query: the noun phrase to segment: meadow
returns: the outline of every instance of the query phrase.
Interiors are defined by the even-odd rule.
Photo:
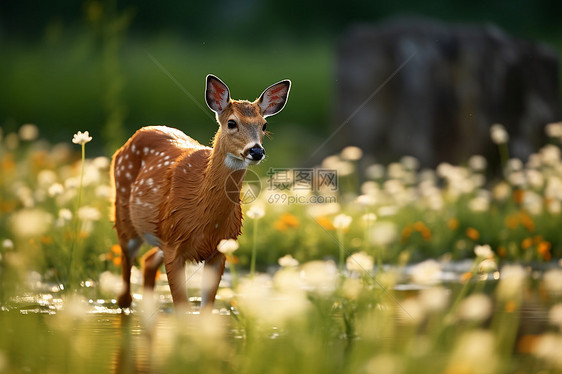
[[[420,169],[416,158],[406,156],[388,165],[372,164],[360,175],[361,150],[350,146],[325,159],[314,169],[257,169],[258,179],[246,184],[243,234],[227,256],[228,263],[213,315],[198,314],[201,265],[189,265],[190,315],[175,315],[164,274],[159,275],[155,295],[142,295],[138,263],[133,273],[134,299],[132,309],[120,310],[115,302],[120,286],[120,251],[110,219],[109,157],[88,158],[88,147],[98,141],[95,133],[87,140],[52,144],[40,138],[37,126],[27,123],[14,132],[0,132],[0,373],[180,372],[311,373],[562,373],[562,261],[562,231],[560,225],[562,210],[562,122],[546,125],[549,142],[524,162],[508,157],[509,136],[501,125],[491,126],[491,140],[498,145],[503,174],[490,178],[488,160],[476,154],[461,165],[441,164],[435,169]]]

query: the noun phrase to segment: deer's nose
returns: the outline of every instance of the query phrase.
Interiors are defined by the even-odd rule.
[[[265,154],[265,152],[264,148],[257,144],[256,145],[249,149],[249,154],[253,160],[258,161],[264,158]]]

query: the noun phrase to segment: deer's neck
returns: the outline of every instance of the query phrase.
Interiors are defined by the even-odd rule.
[[[218,133],[205,170],[203,182],[201,186],[201,191],[203,196],[208,196],[207,207],[221,215],[227,215],[232,212],[234,205],[240,205],[240,193],[246,170],[245,168],[233,168],[229,163],[229,156],[219,140]]]

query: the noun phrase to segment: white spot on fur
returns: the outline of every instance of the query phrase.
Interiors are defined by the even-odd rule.
[[[130,162],[128,165],[128,169],[132,169],[133,168],[133,164]]]
[[[141,168],[144,168],[146,164],[147,163],[143,160],[141,160]]]
[[[157,193],[159,189],[158,187],[154,187],[152,190],[153,192]]]
[[[160,168],[162,167],[162,164],[160,163],[155,167]]]
[[[189,163],[188,162],[188,167],[192,168],[191,167],[193,166]]]
[[[154,149],[150,149],[150,153],[153,154],[155,153],[155,150]]]
[[[124,187],[123,187],[119,190],[124,193],[126,192],[126,188]]]
[[[132,147],[132,151],[135,152],[136,148],[135,144],[133,144]]]
[[[148,147],[144,147],[143,150],[143,151],[146,156],[149,152],[149,148]]]
[[[153,185],[153,179],[151,178],[150,177],[147,181],[147,185],[150,187],[154,186]]]
[[[139,185],[143,185],[144,183],[144,179],[140,179],[138,182]]]
[[[164,157],[164,160],[168,160],[170,157],[171,156],[167,155]]]
[[[126,156],[123,158],[128,159],[129,158],[129,154],[128,153],[124,155]]]
[[[219,225],[218,224],[217,222],[215,225],[215,229],[217,229]]]
[[[164,164],[164,166],[169,166],[170,164],[169,160],[168,162],[167,160]]]
[[[126,178],[130,180],[131,178],[132,180],[132,176],[128,171],[125,176],[126,176]]]

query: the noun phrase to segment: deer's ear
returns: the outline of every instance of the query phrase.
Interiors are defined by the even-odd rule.
[[[289,93],[291,84],[291,80],[283,80],[268,87],[261,95],[258,100],[258,104],[261,109],[262,114],[263,118],[274,115],[281,111],[284,107],[286,103]]]
[[[217,77],[209,73],[206,78],[206,89],[205,94],[206,102],[209,108],[213,111],[219,114],[225,109],[228,104],[230,100],[230,95],[229,90],[225,83],[223,82]]]

